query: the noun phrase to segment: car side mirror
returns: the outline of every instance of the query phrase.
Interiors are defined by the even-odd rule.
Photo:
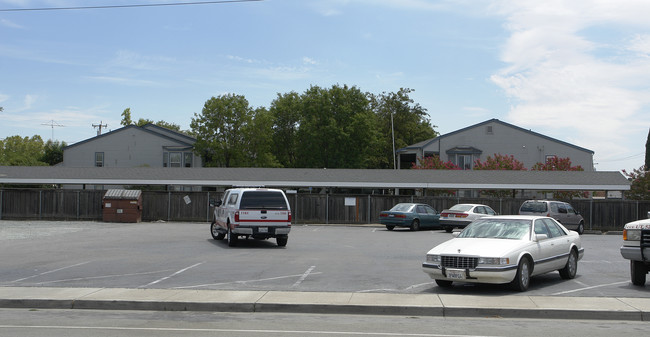
[[[546,234],[535,234],[535,241],[540,242],[538,241],[542,241],[548,239],[548,235]]]
[[[219,200],[215,201],[214,199],[210,199],[210,206],[213,207],[217,207],[221,206],[222,202],[223,201]]]
[[[459,236],[460,232],[452,232],[452,237],[456,238],[457,237]]]

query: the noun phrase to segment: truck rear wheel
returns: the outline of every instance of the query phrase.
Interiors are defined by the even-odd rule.
[[[279,236],[275,238],[278,246],[282,247],[286,246],[288,240],[288,236]]]
[[[228,245],[231,247],[233,247],[237,245],[238,238],[236,234],[232,233],[232,229],[229,228],[228,231]]]
[[[641,261],[637,261],[631,260],[630,262],[631,280],[634,285],[640,286],[644,286],[646,281],[646,275],[648,270],[645,264]]]

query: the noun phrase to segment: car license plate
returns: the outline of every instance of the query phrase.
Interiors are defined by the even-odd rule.
[[[259,227],[258,232],[261,233],[266,233],[268,232],[268,228],[266,227]]]
[[[395,216],[392,214],[390,214],[389,217],[391,217],[391,218]]]
[[[460,280],[465,279],[465,270],[459,269],[446,269],[446,274],[447,278],[454,279],[458,279]]]

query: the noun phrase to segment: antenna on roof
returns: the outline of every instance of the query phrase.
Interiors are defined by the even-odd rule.
[[[60,127],[64,127],[64,125],[59,124],[53,120],[52,120],[48,123],[43,123],[40,125],[47,125],[51,127],[52,131],[52,135],[50,140],[53,141],[54,136],[54,132],[53,130],[55,126]]]
[[[107,124],[101,124],[104,122],[102,121],[101,120],[99,124],[93,124],[91,125],[95,128],[98,128],[97,135],[98,136],[102,134],[102,128],[106,128],[107,126]]]

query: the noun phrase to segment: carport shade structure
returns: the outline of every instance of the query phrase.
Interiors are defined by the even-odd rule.
[[[28,166],[0,166],[0,184],[4,184],[109,185],[177,185],[200,186],[255,186],[296,188],[310,187],[367,188],[440,189],[570,190],[595,191],[624,191],[630,189],[630,183],[620,172],[602,171],[519,171],[497,170],[394,170],[372,169],[308,169],[286,168],[119,168],[96,167],[86,168]]]

